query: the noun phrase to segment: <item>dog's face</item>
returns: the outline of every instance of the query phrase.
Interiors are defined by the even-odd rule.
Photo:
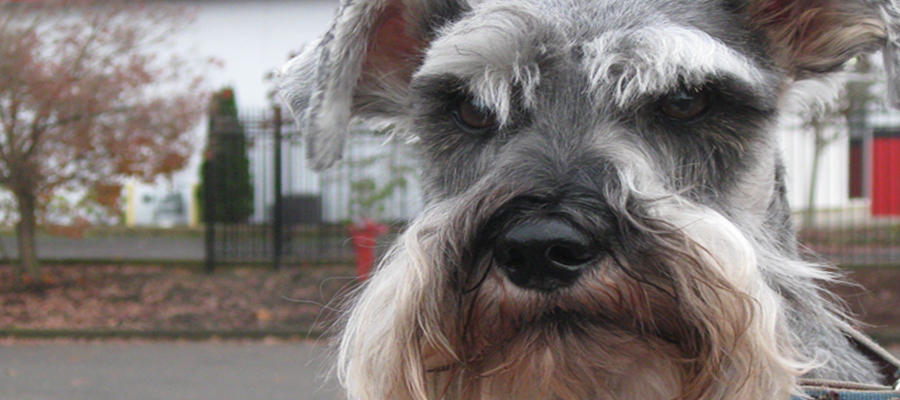
[[[457,196],[493,174],[502,180],[527,181],[537,186],[585,186],[595,191],[608,190],[650,190],[675,192],[705,203],[721,203],[727,209],[735,194],[763,199],[763,204],[747,204],[759,213],[772,193],[773,179],[751,173],[771,174],[775,167],[769,128],[775,115],[782,76],[761,57],[762,44],[747,40],[736,15],[725,8],[708,6],[704,21],[678,3],[649,4],[630,2],[604,2],[560,9],[558,4],[549,5],[500,2],[480,4],[473,13],[440,31],[442,35],[430,45],[411,81],[410,130],[421,140],[431,196],[442,199]]]
[[[796,257],[773,130],[779,107],[794,80],[813,79],[838,69],[854,55],[887,46],[888,70],[896,63],[892,39],[894,9],[890,2],[741,0],[724,1],[574,0],[549,1],[359,0],[344,5],[330,34],[287,66],[283,80],[283,95],[307,131],[313,166],[324,167],[338,159],[350,118],[388,118],[420,148],[429,205],[401,239],[357,301],[341,337],[341,371],[351,395],[361,398],[620,398],[766,398],[786,396],[808,359],[787,320],[794,317],[790,302],[806,295],[819,272]]]
[[[698,255],[685,253],[683,230],[710,230],[706,221],[766,221],[776,194],[776,158],[771,130],[782,76],[758,57],[762,44],[747,40],[748,32],[724,31],[720,26],[739,26],[738,16],[723,5],[708,7],[706,21],[694,17],[695,10],[673,3],[606,2],[573,5],[487,2],[441,30],[439,37],[430,44],[410,82],[409,125],[421,149],[429,195],[438,209],[454,209],[452,218],[472,220],[467,239],[457,234],[446,238],[461,251],[438,264],[459,266],[450,274],[454,292],[473,292],[471,304],[486,308],[468,323],[485,326],[459,328],[508,344],[524,331],[598,327],[598,334],[608,334],[611,326],[638,334],[657,334],[672,343],[692,333],[682,320],[666,314],[676,307],[678,269],[688,269]]]

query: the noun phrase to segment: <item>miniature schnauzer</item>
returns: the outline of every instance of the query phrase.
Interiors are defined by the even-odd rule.
[[[891,0],[345,0],[329,32],[281,69],[280,92],[308,138],[311,166],[323,170],[338,160],[354,120],[378,120],[393,124],[420,152],[427,207],[391,248],[380,268],[358,293],[338,335],[338,373],[350,399],[709,399],[754,400],[786,399],[797,392],[799,377],[878,383],[880,370],[848,340],[849,318],[821,286],[835,276],[797,254],[774,127],[794,83],[826,81],[857,55],[883,50],[891,100],[896,105],[900,54],[900,13]]]

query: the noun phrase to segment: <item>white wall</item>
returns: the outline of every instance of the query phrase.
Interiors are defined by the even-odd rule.
[[[810,128],[802,128],[797,118],[783,118],[778,136],[780,147],[783,153],[787,175],[788,198],[793,209],[797,211],[808,208],[808,196],[813,163],[814,145],[814,135]],[[846,127],[836,127],[845,131],[839,139],[827,147],[821,157],[815,196],[815,207],[820,210],[842,208],[851,205],[851,201],[849,197],[849,140],[846,134]]]
[[[199,55],[215,57],[223,62],[223,68],[207,76],[215,89],[229,84],[235,88],[238,107],[254,109],[270,106],[266,94],[270,88],[263,77],[270,71],[283,65],[288,59],[289,54],[298,49],[305,43],[315,39],[327,30],[338,4],[337,0],[287,0],[245,1],[229,0],[207,1],[180,1],[183,5],[197,9],[196,23],[179,40],[182,46]]]

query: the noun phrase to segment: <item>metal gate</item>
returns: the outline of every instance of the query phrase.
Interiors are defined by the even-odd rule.
[[[354,256],[347,225],[366,216],[399,227],[422,207],[412,158],[406,156],[401,143],[388,140],[389,131],[361,130],[351,139],[341,165],[322,173],[314,173],[305,167],[305,148],[293,119],[283,118],[279,108],[254,112],[243,112],[237,120],[233,117],[212,116],[209,123],[207,152],[202,170],[201,196],[205,226],[206,268],[211,271],[219,264],[271,263],[275,268],[288,264],[350,262]],[[243,182],[246,174],[250,182]]]

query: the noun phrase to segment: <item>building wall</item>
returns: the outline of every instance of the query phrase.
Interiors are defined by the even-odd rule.
[[[190,1],[180,0],[182,4],[197,11],[196,23],[178,40],[183,48],[202,56],[211,56],[222,61],[222,69],[210,71],[208,78],[214,88],[230,85],[235,88],[239,108],[255,109],[268,107],[270,103],[266,94],[272,89],[265,79],[266,74],[284,64],[291,53],[297,51],[303,44],[314,40],[327,30],[338,4],[337,0],[284,0],[246,1],[228,0],[206,1]]]
[[[231,0],[199,1],[175,0],[177,4],[182,5],[196,14],[196,20],[187,30],[176,37],[173,50],[200,61],[212,58],[220,62],[221,67],[208,69],[205,74],[209,89],[214,90],[227,86],[234,88],[239,109],[261,110],[271,106],[270,94],[273,85],[266,78],[267,74],[284,64],[292,53],[298,50],[303,44],[314,40],[327,30],[338,4],[337,0]],[[193,191],[197,184],[202,151],[205,145],[206,124],[204,120],[195,131],[197,152],[186,169],[170,177],[160,178],[154,185],[134,181],[129,184],[133,187],[125,210],[131,216],[125,219],[134,225],[169,225],[174,218],[155,219],[154,215],[167,215],[157,210],[163,198],[179,194],[185,198],[187,210],[195,209]],[[185,217],[176,221],[191,221],[191,217]],[[301,169],[303,162],[295,162]]]
[[[873,171],[872,214],[876,216],[900,216],[900,135],[892,135],[876,136],[873,141]]]
[[[795,211],[807,209],[814,156],[814,135],[810,129],[802,127],[797,118],[785,117],[779,128],[778,138],[785,164],[787,175],[788,196],[790,204]],[[833,143],[825,148],[820,160],[815,196],[815,209],[832,209],[849,207],[857,203],[849,198],[849,139],[845,132]],[[847,130],[843,126],[835,127],[835,129]]]

